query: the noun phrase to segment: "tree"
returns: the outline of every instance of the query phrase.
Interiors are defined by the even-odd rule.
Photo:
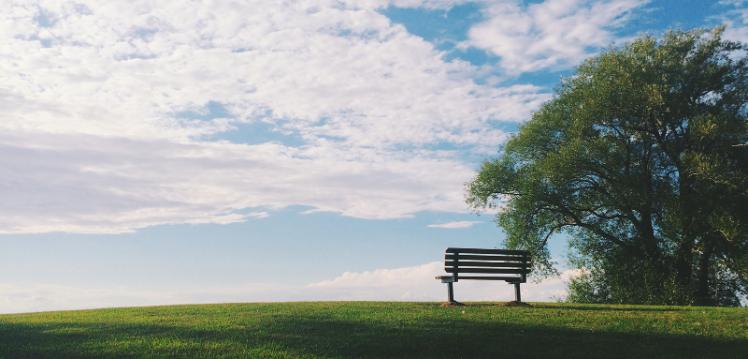
[[[574,254],[571,262],[586,273],[570,283],[570,300],[590,302],[738,305],[748,286],[748,101],[748,64],[744,44],[722,40],[723,27],[712,30],[670,31],[661,40],[646,35],[619,49],[611,49],[583,63],[574,76],[562,82],[553,99],[542,106],[505,145],[497,159],[485,162],[474,180],[468,184],[468,203],[476,208],[504,205],[496,220],[507,234],[506,243],[508,247],[529,249],[534,253],[536,274],[553,272],[547,244],[558,233],[567,233]]]

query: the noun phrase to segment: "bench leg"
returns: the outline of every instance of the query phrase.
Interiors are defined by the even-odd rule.
[[[465,304],[463,304],[454,300],[454,293],[453,282],[447,282],[448,296],[448,300],[447,302],[442,304],[442,306],[448,307],[453,306],[461,306]]]
[[[515,294],[516,302],[521,302],[521,296],[520,287],[520,283],[514,283],[515,289]]]

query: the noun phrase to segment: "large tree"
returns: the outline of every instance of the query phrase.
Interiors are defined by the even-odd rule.
[[[609,50],[581,65],[574,76],[562,82],[553,100],[546,102],[503,148],[498,158],[484,163],[477,177],[468,186],[468,201],[473,207],[502,206],[497,221],[507,234],[508,247],[529,249],[535,253],[535,270],[547,273],[553,270],[548,251],[548,241],[560,237],[553,234],[566,233],[574,253],[572,262],[586,273],[570,284],[570,300],[593,302],[737,305],[748,284],[748,65],[744,44],[723,40],[721,27],[710,31],[670,32],[660,39],[646,35],[621,48]]]

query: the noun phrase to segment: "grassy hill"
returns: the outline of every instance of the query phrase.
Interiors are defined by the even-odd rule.
[[[603,358],[748,358],[748,309],[644,306],[607,306],[534,303],[532,308],[504,307],[489,303],[474,303],[464,307],[443,308],[434,303],[343,302],[193,305],[55,312],[30,314],[0,315],[0,358],[119,357],[164,357],[351,358]]]

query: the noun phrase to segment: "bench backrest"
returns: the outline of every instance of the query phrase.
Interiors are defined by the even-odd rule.
[[[445,255],[445,271],[453,275],[455,281],[462,279],[495,280],[503,280],[513,282],[526,282],[526,276],[529,271],[530,265],[529,251],[519,250],[493,249],[469,248],[447,248]]]

